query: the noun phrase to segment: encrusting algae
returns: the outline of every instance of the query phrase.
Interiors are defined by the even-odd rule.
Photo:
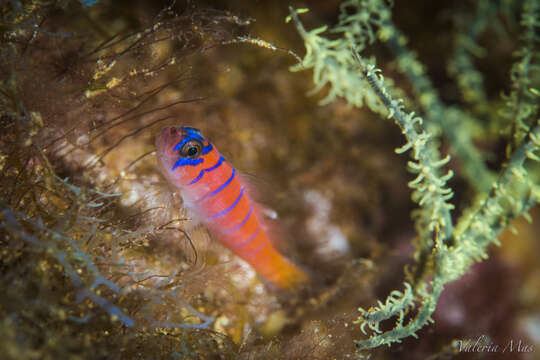
[[[532,0],[430,5],[414,2],[392,6],[381,0],[348,0],[340,4],[311,4],[310,12],[291,2],[196,4],[189,2],[56,1],[16,0],[0,3],[0,333],[0,352],[7,359],[155,358],[232,359],[467,358],[466,345],[477,339],[503,345],[519,337],[530,351],[493,353],[493,359],[533,358],[539,346],[537,280],[538,222],[512,221],[519,216],[538,219],[539,141],[538,5]],[[490,249],[500,233],[501,249]],[[164,131],[177,133],[165,144]],[[513,224],[519,235],[509,234]]]

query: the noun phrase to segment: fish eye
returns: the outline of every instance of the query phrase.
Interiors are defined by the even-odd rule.
[[[202,144],[200,141],[196,140],[192,140],[187,142],[187,143],[183,145],[180,151],[182,156],[191,158],[196,157],[201,154],[202,150]]]

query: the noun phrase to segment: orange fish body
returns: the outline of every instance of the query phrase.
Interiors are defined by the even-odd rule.
[[[247,262],[268,282],[281,289],[293,288],[305,282],[308,278],[306,274],[277,251],[270,240],[268,231],[263,224],[256,204],[251,200],[245,185],[236,171],[207,139],[202,136],[199,130],[189,127],[168,127],[163,129],[156,141],[157,159],[163,174],[171,184],[179,190],[184,202],[184,206],[204,224],[213,235],[238,256]]]

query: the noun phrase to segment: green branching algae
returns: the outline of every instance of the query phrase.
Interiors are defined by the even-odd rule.
[[[392,24],[390,7],[383,0],[352,0],[343,2],[338,24],[329,30],[327,26],[307,31],[297,17],[301,11],[292,10],[290,15],[305,44],[306,53],[301,66],[293,67],[294,71],[312,69],[316,92],[328,85],[329,93],[322,103],[327,104],[340,96],[356,107],[366,106],[373,111],[395,120],[406,140],[406,144],[395,150],[400,154],[408,151],[412,159],[409,163],[409,170],[417,176],[408,184],[412,190],[412,198],[420,208],[413,213],[417,231],[415,258],[417,262],[414,271],[408,272],[403,291],[393,290],[385,301],[367,310],[359,308],[360,316],[356,322],[364,333],[371,331],[368,337],[355,343],[361,350],[400,342],[404,338],[417,335],[418,330],[430,323],[439,298],[446,284],[461,277],[473,263],[487,258],[487,245],[498,243],[497,236],[517,216],[528,216],[527,211],[540,200],[537,165],[540,146],[539,90],[540,86],[538,43],[538,30],[540,26],[540,4],[533,0],[525,0],[522,5],[523,46],[511,71],[512,90],[507,99],[504,115],[512,130],[506,163],[496,179],[487,168],[479,150],[475,148],[468,130],[475,113],[443,105],[422,66],[407,48],[404,35]],[[363,53],[377,39],[387,44],[395,55],[400,69],[410,80],[425,120],[406,109],[392,83],[384,79],[373,58],[369,58]],[[459,159],[465,176],[479,195],[479,200],[473,204],[454,222],[451,215],[453,190],[446,184],[453,174],[443,169],[450,159],[450,155],[442,156],[439,149],[441,136],[449,142],[452,155]],[[469,74],[474,73],[467,52],[462,48],[473,41],[461,38],[454,59],[451,63],[451,72],[456,76],[466,101],[476,108],[484,99],[481,77],[477,75],[463,79],[463,71]],[[495,5],[481,2],[476,17],[471,22],[472,38],[481,30]],[[389,319],[396,319],[391,330],[381,330],[380,323]],[[332,39],[325,37],[325,32],[333,35]]]

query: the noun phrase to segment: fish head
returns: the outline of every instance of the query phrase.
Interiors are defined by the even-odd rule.
[[[203,169],[213,148],[211,143],[204,137],[198,129],[191,127],[183,126],[179,127],[164,127],[156,139],[156,154],[161,172],[173,186],[180,188],[187,185],[197,177]]]

